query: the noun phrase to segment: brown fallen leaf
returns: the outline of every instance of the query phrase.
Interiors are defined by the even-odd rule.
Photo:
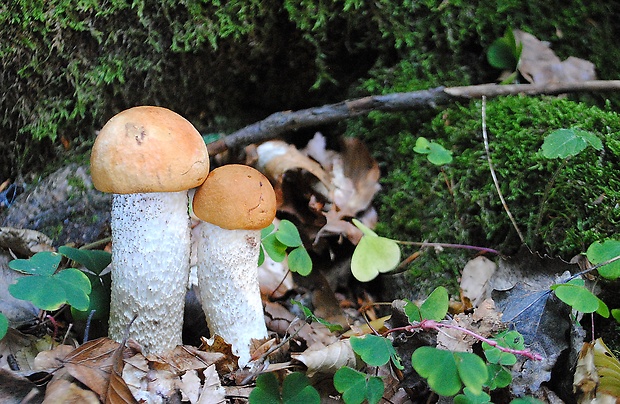
[[[452,324],[456,325],[474,332],[479,335],[485,337],[489,337],[499,332],[505,327],[501,321],[501,313],[497,312],[494,303],[492,299],[486,299],[470,314],[461,313],[452,317]],[[457,329],[443,328],[437,335],[437,347],[443,349],[454,351],[471,352],[473,344],[479,341],[475,338]]]
[[[216,370],[215,366],[211,366],[206,369],[203,372],[204,381],[197,404],[217,404],[225,402],[226,392],[221,385],[219,376]]]
[[[521,43],[523,47],[518,69],[525,79],[531,83],[536,84],[568,83],[595,80],[596,76],[594,64],[586,60],[574,57],[570,57],[562,62],[549,47],[549,45],[541,41],[531,34],[518,30],[513,30],[516,41]]]
[[[72,403],[95,404],[99,404],[100,401],[96,394],[92,391],[83,389],[77,386],[76,384],[63,379],[57,379],[48,384],[46,387],[45,399],[43,400],[43,404]]]
[[[617,358],[607,347],[601,338],[591,343],[584,343],[579,355],[575,371],[573,385],[575,392],[579,395],[579,404],[592,403],[617,403],[620,397],[620,363]]]
[[[100,338],[84,344],[76,349],[64,359],[64,368],[74,377],[95,392],[104,403],[138,403],[133,397],[121,375],[123,364],[123,354],[126,348],[124,344],[120,344],[108,338]]]
[[[319,239],[326,236],[337,235],[343,236],[355,243],[361,236],[361,232],[350,223],[350,219],[356,217],[371,227],[375,224],[366,222],[372,221],[375,215],[366,215],[375,194],[380,188],[379,183],[380,169],[361,140],[352,138],[343,140],[340,153],[327,149],[324,136],[317,132],[304,149],[300,150],[282,141],[268,141],[256,147],[257,166],[273,183],[280,202],[279,210],[297,217],[297,221],[304,224],[305,239],[313,240],[316,248]]]
[[[283,141],[275,140],[266,142],[257,147],[258,159],[258,163],[257,168],[262,172],[270,179],[275,182],[275,189],[282,182],[282,178],[287,171],[303,169],[311,173],[322,183],[323,187],[322,192],[327,194],[331,191],[332,187],[331,181],[329,175],[320,164],[310,158],[302,153],[294,146]]]
[[[213,338],[209,339],[202,337],[201,338],[202,343],[199,350],[207,353],[217,353],[223,355],[221,360],[219,360],[215,363],[218,373],[223,374],[230,373],[238,369],[238,357],[233,354],[232,349],[232,345],[227,343],[223,338],[216,334]]]
[[[467,308],[477,307],[483,301],[491,296],[492,289],[490,281],[497,267],[494,262],[485,257],[479,256],[469,261],[463,269],[460,283],[461,295],[462,300],[466,303]]]
[[[44,390],[27,378],[16,372],[0,367],[0,402],[4,404],[16,404],[32,402],[41,402],[45,394]]]
[[[21,256],[29,256],[42,251],[53,251],[52,241],[49,237],[42,233],[31,229],[21,229],[9,227],[0,227],[0,247],[4,249],[9,249]]]
[[[326,346],[319,343],[312,346],[300,354],[292,354],[293,360],[304,364],[307,368],[307,376],[310,377],[317,373],[328,374],[333,374],[339,369],[344,366],[357,368],[360,364],[350,344],[349,339],[343,339]]]

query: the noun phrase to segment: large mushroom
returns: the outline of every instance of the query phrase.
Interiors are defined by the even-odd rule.
[[[112,284],[109,331],[110,338],[121,342],[126,327],[133,317],[137,317],[130,330],[130,336],[142,345],[146,353],[160,353],[173,348],[181,343],[184,301],[189,273],[190,239],[190,227],[188,190],[201,184],[208,174],[209,160],[205,142],[192,124],[179,115],[165,108],[149,106],[140,106],[123,111],[110,119],[97,136],[91,153],[91,172],[94,186],[100,191],[113,193],[111,219],[112,241]]]
[[[202,220],[193,231],[197,234],[197,275],[202,305],[211,334],[219,335],[232,345],[233,351],[239,358],[239,365],[243,366],[250,361],[251,340],[267,338],[267,333],[258,281],[258,271],[257,267],[261,241],[261,230],[272,223],[276,212],[276,200],[275,193],[268,179],[258,171],[248,166],[231,164],[217,168],[211,172],[203,184],[196,190],[193,201],[193,213]]]

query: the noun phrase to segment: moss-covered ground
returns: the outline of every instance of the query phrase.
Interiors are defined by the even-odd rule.
[[[614,112],[561,98],[513,96],[489,100],[486,105],[487,129],[492,160],[502,193],[525,239],[525,243],[532,251],[569,260],[575,255],[584,252],[592,242],[620,235],[620,116]],[[383,189],[378,198],[380,223],[378,233],[400,240],[467,244],[495,248],[508,255],[516,252],[522,244],[502,205],[493,182],[485,150],[482,132],[481,101],[473,101],[468,104],[451,106],[444,110],[406,116],[400,115],[377,114],[351,124],[348,133],[364,137],[380,162],[383,170]],[[539,151],[545,136],[560,128],[579,128],[593,133],[603,141],[603,149],[598,151],[591,147],[568,160],[546,159]],[[414,262],[410,267],[411,274],[423,278],[434,277],[456,279],[463,263],[473,254],[459,250],[441,254],[429,253],[424,260]],[[413,150],[419,135],[438,142],[453,153],[453,163],[438,167]]]

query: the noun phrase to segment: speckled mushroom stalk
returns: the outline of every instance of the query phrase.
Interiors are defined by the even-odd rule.
[[[193,209],[196,216],[203,220],[193,231],[197,236],[197,274],[201,300],[211,334],[219,335],[232,345],[233,351],[239,358],[239,365],[243,367],[250,361],[251,339],[265,339],[268,335],[264,319],[263,308],[259,287],[257,267],[261,240],[261,230],[271,224],[275,216],[276,208],[275,193],[268,179],[251,167],[240,165],[226,165],[213,170],[202,185],[196,191],[193,201]]]
[[[202,137],[190,123],[179,115],[165,108],[142,106],[123,111],[108,121],[97,137],[91,155],[91,170],[94,186],[100,191],[113,193],[111,220],[112,240],[112,285],[109,330],[109,337],[117,341],[122,341],[127,326],[133,317],[138,315],[130,330],[130,336],[143,346],[145,353],[161,353],[174,348],[181,343],[184,302],[189,271],[190,242],[189,203],[188,190],[201,184],[207,176],[209,168],[208,154]]]

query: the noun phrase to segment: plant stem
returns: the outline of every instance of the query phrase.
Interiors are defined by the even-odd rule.
[[[423,247],[435,247],[450,248],[467,249],[499,255],[503,255],[497,250],[485,247],[481,247],[461,244],[443,243],[419,242],[395,241],[399,244],[406,245],[411,245]]]
[[[541,360],[544,358],[539,354],[526,349],[522,350],[518,350],[501,346],[495,341],[482,336],[470,330],[456,325],[440,322],[433,320],[425,319],[420,322],[415,322],[409,325],[388,330],[385,334],[397,331],[405,331],[412,332],[418,329],[425,330],[434,330],[438,331],[442,328],[454,329],[460,331],[492,346],[503,352],[524,356],[532,360]]]
[[[484,143],[485,150],[489,167],[494,184],[503,207],[507,214],[520,239],[522,244],[526,245],[525,239],[518,226],[511,212],[508,207],[506,202],[500,189],[499,184],[493,165],[491,158],[488,138],[486,126],[486,96],[482,96],[482,131]]]

